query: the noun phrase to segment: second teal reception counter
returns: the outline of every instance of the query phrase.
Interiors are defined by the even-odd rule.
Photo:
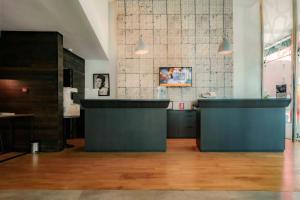
[[[200,99],[197,103],[197,111],[198,119],[197,144],[200,151],[223,152],[237,151],[244,152],[282,152],[285,148],[285,112],[286,108],[290,103],[290,99]]]

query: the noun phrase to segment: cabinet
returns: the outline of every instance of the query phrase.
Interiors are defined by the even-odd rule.
[[[195,138],[196,136],[197,122],[196,111],[194,110],[182,110],[184,111],[178,110],[168,110],[167,115],[167,137],[170,138]]]

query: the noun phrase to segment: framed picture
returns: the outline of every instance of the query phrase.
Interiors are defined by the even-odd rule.
[[[276,85],[276,98],[286,98],[287,96],[287,85],[285,84],[281,84],[283,85]]]
[[[109,74],[93,74],[93,87],[94,89],[98,89],[98,96],[110,96],[110,85]]]

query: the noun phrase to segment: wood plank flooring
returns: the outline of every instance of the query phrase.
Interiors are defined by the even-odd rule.
[[[0,152],[0,163],[5,162],[6,162],[11,159],[17,158],[17,157],[25,155],[27,153],[15,152],[7,152],[9,153],[5,153],[1,154]]]
[[[226,190],[269,191],[300,191],[300,143],[286,142],[286,151],[283,153],[202,153],[197,151],[195,141],[190,139],[177,139],[175,140],[168,140],[168,152],[164,153],[88,153],[83,151],[83,140],[72,140],[68,143],[74,143],[76,147],[62,152],[52,153],[41,153],[37,155],[33,155],[29,154],[0,164],[0,189],[78,189],[82,190],[89,189],[143,189],[148,190],[152,189],[165,190],[218,190],[222,191]]]

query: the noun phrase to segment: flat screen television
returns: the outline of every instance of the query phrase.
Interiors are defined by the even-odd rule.
[[[190,67],[160,67],[159,70],[159,84],[160,86],[175,87],[191,87],[192,85],[192,68]]]

